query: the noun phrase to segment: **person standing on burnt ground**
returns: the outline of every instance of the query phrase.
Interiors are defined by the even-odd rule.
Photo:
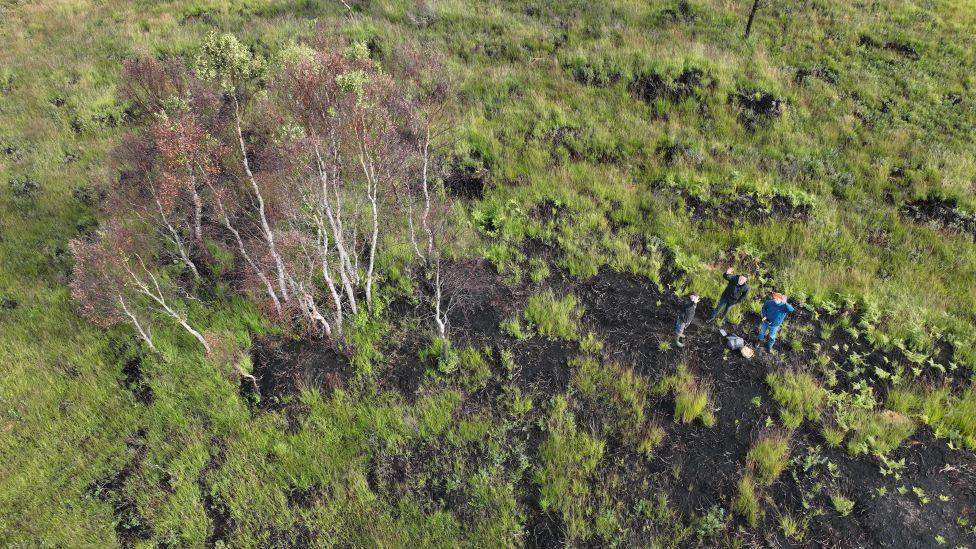
[[[764,303],[761,310],[762,318],[760,326],[758,340],[761,345],[765,343],[767,352],[771,353],[779,330],[787,315],[795,310],[793,306],[788,303],[787,297],[782,294],[773,292],[769,300]]]
[[[700,299],[697,293],[691,293],[687,298],[681,301],[681,308],[676,323],[675,331],[676,339],[676,344],[679,348],[684,346],[684,330],[694,321],[697,305]]]
[[[746,275],[733,275],[733,268],[729,267],[725,272],[724,277],[728,282],[715,308],[708,319],[710,323],[720,316],[723,321],[731,307],[743,301],[749,293],[749,288]]]

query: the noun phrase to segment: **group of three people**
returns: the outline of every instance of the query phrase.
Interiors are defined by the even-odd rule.
[[[758,342],[765,345],[767,351],[771,353],[779,330],[787,315],[795,310],[788,302],[787,296],[774,292],[763,305],[761,311],[762,318],[759,330]],[[730,266],[724,274],[727,284],[716,306],[709,317],[707,322],[711,322],[720,317],[723,320],[731,308],[744,300],[749,292],[748,280],[746,276],[733,274],[734,270]],[[684,331],[694,320],[699,297],[697,293],[691,293],[688,297],[677,320],[675,331],[676,335],[676,343],[679,347],[683,346]]]

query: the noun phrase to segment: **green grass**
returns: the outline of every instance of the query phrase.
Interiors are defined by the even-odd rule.
[[[589,400],[604,419],[603,424],[608,427],[606,431],[617,434],[628,444],[637,444],[644,428],[649,388],[647,382],[633,371],[611,363],[605,364],[591,355],[571,359],[570,364],[574,370],[571,383],[581,396]]]
[[[960,394],[955,394],[947,388],[938,388],[929,390],[910,388],[892,389],[889,393],[888,404],[891,409],[900,413],[917,417],[932,428],[937,437],[946,439],[951,443],[961,447],[976,451],[976,391],[971,387]]]
[[[854,510],[855,502],[840,493],[835,493],[830,496],[831,504],[841,517],[846,517]]]
[[[500,324],[499,329],[504,333],[519,341],[527,339],[532,335],[528,328],[523,326],[521,322],[520,317],[517,315],[504,319]]]
[[[657,449],[664,441],[666,437],[666,432],[662,426],[656,423],[652,423],[647,426],[646,430],[637,447],[638,452],[646,458],[651,459]]]
[[[910,418],[900,413],[889,410],[876,410],[859,414],[852,427],[852,434],[847,444],[848,451],[855,455],[866,453],[878,455],[885,455],[897,448],[915,431],[915,422]]]
[[[535,332],[550,339],[558,339],[572,341],[579,339],[579,322],[584,312],[576,297],[572,293],[561,298],[556,298],[552,291],[548,290],[541,293],[532,295],[528,300],[523,315],[526,322],[533,327]]]
[[[777,431],[766,431],[753,444],[746,456],[747,465],[756,477],[757,481],[764,485],[769,485],[776,481],[789,464],[790,458],[790,437],[788,433]]]
[[[812,375],[801,371],[785,371],[770,373],[766,379],[771,389],[773,398],[781,407],[780,416],[785,426],[791,429],[798,429],[804,420],[816,421],[820,419],[821,412],[825,402],[826,392]]]
[[[830,447],[837,447],[841,445],[847,433],[846,431],[832,426],[826,425],[823,429],[822,433],[825,441]]]
[[[446,391],[442,393],[426,396],[419,401],[416,410],[416,422],[418,433],[422,439],[431,439],[443,433],[451,422],[454,414],[460,402],[461,396],[457,391]]]
[[[805,536],[806,521],[797,519],[792,515],[788,513],[780,516],[779,521],[780,528],[786,538],[795,542],[802,542]]]
[[[662,266],[680,272],[683,289],[718,295],[717,267],[731,262],[753,274],[757,292],[775,287],[814,307],[877,311],[863,332],[873,343],[904,347],[924,362],[939,336],[951,343],[962,372],[975,367],[976,251],[969,237],[910,221],[898,212],[903,201],[926,196],[948,196],[964,211],[976,211],[971,73],[976,57],[973,2],[883,0],[871,7],[835,0],[761,10],[751,41],[740,39],[747,2],[689,1],[693,22],[670,19],[668,3],[555,3],[431,2],[429,23],[416,3],[390,0],[357,3],[353,18],[340,3],[275,0],[133,1],[38,0],[0,5],[0,268],[0,295],[19,304],[0,311],[0,545],[102,547],[117,545],[113,514],[123,502],[152,530],[144,545],[202,546],[215,527],[203,504],[205,494],[226,504],[236,524],[229,546],[299,544],[293,532],[306,531],[318,541],[354,546],[521,545],[517,474],[492,466],[476,472],[444,466],[456,488],[472,495],[470,521],[421,498],[422,486],[392,504],[366,481],[375,456],[424,444],[471,452],[478,434],[493,457],[501,456],[496,433],[544,409],[532,395],[506,391],[500,413],[468,418],[457,400],[481,385],[485,364],[471,356],[443,375],[470,378],[469,387],[428,387],[411,403],[374,382],[384,358],[386,327],[366,321],[355,333],[357,382],[327,397],[311,391],[293,398],[308,411],[292,433],[282,412],[254,412],[242,401],[233,363],[204,357],[170,326],[156,326],[159,356],[140,350],[126,327],[103,331],[80,319],[66,287],[72,265],[66,242],[91,229],[102,215],[90,198],[119,180],[110,154],[129,127],[117,91],[122,60],[137,55],[194,57],[204,36],[214,30],[234,32],[251,49],[270,58],[292,41],[309,41],[319,26],[368,41],[381,61],[405,39],[416,39],[443,53],[459,90],[451,112],[458,163],[490,172],[491,186],[462,215],[485,239],[456,243],[491,260],[507,279],[541,283],[560,274],[522,249],[531,238],[550,246],[554,265],[579,279],[607,266],[660,283]],[[509,456],[540,474],[550,505],[580,538],[597,530],[609,538],[621,521],[588,508],[597,499],[590,487],[603,444],[566,418],[549,417],[544,456]],[[976,449],[976,392],[921,388],[908,397],[890,393],[888,407],[923,424],[956,447]],[[269,332],[257,311],[225,284],[190,304],[193,323],[243,353],[254,336]],[[858,452],[888,452],[910,435],[909,423],[874,411],[824,437]],[[579,304],[542,294],[532,315],[517,319],[546,337],[578,340]],[[717,211],[737,195],[811,208],[808,216],[787,226],[777,220],[737,221],[731,229]],[[700,68],[711,85],[684,99],[638,100],[629,90],[635,75],[655,73],[670,82],[686,68]],[[786,101],[785,114],[747,129],[730,95],[754,89],[767,90]],[[769,383],[788,424],[817,419],[808,379]],[[695,381],[673,386],[677,421],[712,421],[707,386]],[[620,412],[638,418],[635,382],[600,383],[595,395],[618,395]],[[755,524],[761,512],[754,479],[741,480],[734,511]],[[143,384],[152,389],[152,402],[142,403],[123,385],[125,363],[141,357]],[[911,42],[922,54],[916,62],[859,42],[860,35]],[[679,540],[680,521],[652,502],[642,507],[665,538]],[[287,505],[292,490],[315,487],[330,495],[312,511]],[[132,470],[121,489],[101,500],[92,490],[123,469]],[[566,208],[555,220],[534,216],[532,207],[548,199]],[[711,212],[704,221],[689,214],[693,200]],[[214,272],[232,271],[228,257],[215,257]],[[816,68],[829,76],[799,78],[798,70]],[[653,429],[642,439],[648,448],[660,444]],[[514,338],[530,337],[528,326],[517,326]],[[869,408],[854,407],[846,422]]]
[[[746,473],[739,481],[735,497],[732,502],[732,509],[735,513],[744,518],[749,525],[755,527],[763,514],[758,490],[752,474]]]
[[[592,503],[589,498],[588,480],[603,456],[604,442],[578,430],[573,415],[568,409],[568,401],[558,396],[553,402],[546,423],[547,437],[540,448],[539,465],[535,470],[533,476],[541,491],[540,504],[543,510],[560,514],[567,527],[567,532],[571,539],[585,539],[591,535],[591,525]]]
[[[707,383],[703,383],[695,378],[684,363],[678,365],[675,373],[661,380],[655,388],[656,392],[663,394],[668,393],[673,395],[675,402],[674,421],[687,424],[699,419],[705,427],[713,427],[717,419],[710,407],[710,399],[711,391]]]

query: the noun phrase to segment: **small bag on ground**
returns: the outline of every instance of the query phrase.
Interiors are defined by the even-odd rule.
[[[720,334],[722,335],[723,339],[723,343],[727,349],[732,350],[737,350],[742,349],[745,345],[744,339],[734,334],[727,334],[724,330],[720,330]]]

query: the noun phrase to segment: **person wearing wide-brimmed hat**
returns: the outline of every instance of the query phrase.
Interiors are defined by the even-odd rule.
[[[773,347],[779,330],[787,315],[794,311],[794,307],[788,303],[788,299],[785,295],[773,292],[769,300],[764,303],[761,310],[762,319],[759,331],[759,340],[760,344],[765,343],[767,351],[772,352]]]

